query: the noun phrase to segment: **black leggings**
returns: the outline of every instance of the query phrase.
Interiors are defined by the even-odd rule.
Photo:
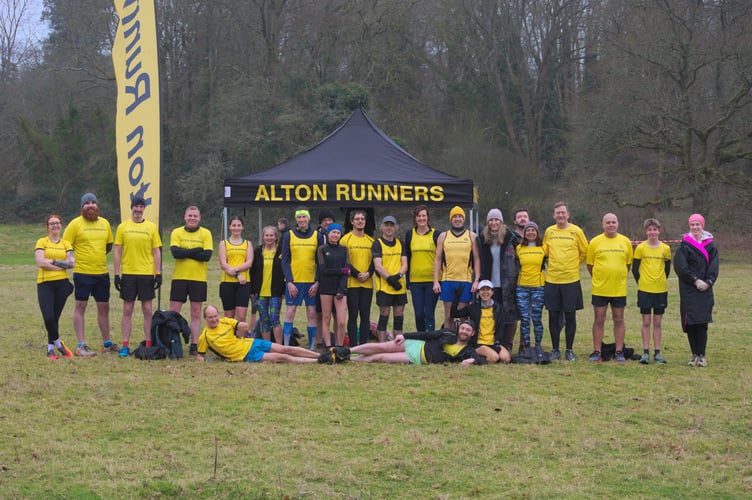
[[[707,340],[707,335],[708,323],[702,323],[700,324],[686,325],[686,331],[691,350],[693,355],[705,355]]]
[[[560,335],[562,327],[562,311],[549,311],[549,328],[552,344],[552,350],[560,350]],[[565,331],[566,349],[573,349],[573,345],[576,331],[576,313],[574,310],[569,312],[563,312],[563,318],[565,322]]]
[[[59,339],[59,319],[64,308],[68,297],[73,291],[73,286],[68,279],[61,279],[37,284],[37,289],[38,301],[48,336],[48,343],[52,344]]]
[[[370,337],[370,314],[373,292],[373,288],[353,287],[348,289],[347,301],[348,307],[348,318],[347,329],[350,345],[355,346],[367,343]],[[358,316],[360,319],[360,327],[358,336]]]

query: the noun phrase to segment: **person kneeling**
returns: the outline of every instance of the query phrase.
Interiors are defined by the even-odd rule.
[[[206,325],[199,336],[197,350],[197,361],[204,361],[207,348],[222,358],[229,361],[262,362],[260,361],[302,363],[314,363],[318,362],[320,355],[313,351],[300,347],[279,345],[262,339],[245,338],[245,333],[249,330],[249,325],[231,318],[221,317],[217,308],[212,305],[207,305],[204,309],[203,315]]]
[[[487,363],[486,359],[475,351],[468,343],[474,334],[474,325],[472,321],[466,320],[461,323],[457,334],[448,329],[431,332],[421,332],[398,334],[393,341],[363,344],[351,348],[350,352],[359,356],[351,358],[354,361],[367,362],[425,364],[450,363],[460,363],[464,365],[475,364],[483,365]]]

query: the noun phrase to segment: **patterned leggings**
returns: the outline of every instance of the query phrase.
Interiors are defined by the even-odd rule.
[[[271,332],[273,327],[280,326],[280,314],[282,298],[280,297],[259,297],[257,301],[260,326],[260,331],[264,333]]]
[[[532,321],[534,327],[535,345],[541,346],[544,329],[542,321],[542,312],[544,304],[544,287],[533,287],[517,286],[516,293],[517,305],[521,320],[520,329],[522,340],[525,346],[530,346],[530,322]]]

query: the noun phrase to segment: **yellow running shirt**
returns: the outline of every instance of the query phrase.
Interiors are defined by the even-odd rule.
[[[640,259],[638,290],[650,293],[662,293],[667,292],[667,279],[665,271],[665,265],[666,261],[671,261],[671,253],[670,248],[667,244],[660,242],[658,247],[651,247],[646,240],[636,246],[633,259]]]
[[[131,218],[119,225],[117,229],[114,243],[123,247],[120,273],[124,274],[153,276],[155,272],[152,250],[163,246],[155,223],[145,220],[139,223],[134,222]]]
[[[451,230],[447,231],[443,244],[443,255],[444,263],[442,281],[472,282],[472,242],[470,230],[465,229],[461,235],[455,236]]]
[[[607,237],[604,233],[592,239],[588,248],[587,257],[587,264],[592,267],[592,294],[605,297],[625,297],[627,293],[627,285],[628,267],[632,262],[633,254],[631,242],[628,238],[620,234],[612,238]]]
[[[548,226],[544,234],[543,242],[548,251],[548,264],[546,274],[546,282],[554,284],[565,284],[574,283],[580,280],[580,264],[585,261],[587,255],[588,243],[583,230],[576,225],[570,223],[566,229],[559,229],[556,225]]]

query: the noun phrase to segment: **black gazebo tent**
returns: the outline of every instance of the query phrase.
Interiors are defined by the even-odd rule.
[[[337,129],[312,148],[268,170],[247,176],[227,178],[224,184],[224,207],[256,207],[305,205],[312,207],[368,207],[426,204],[432,207],[449,207],[457,205],[473,208],[475,204],[473,180],[451,176],[426,165],[408,153],[374,125],[362,109],[358,109]]]

